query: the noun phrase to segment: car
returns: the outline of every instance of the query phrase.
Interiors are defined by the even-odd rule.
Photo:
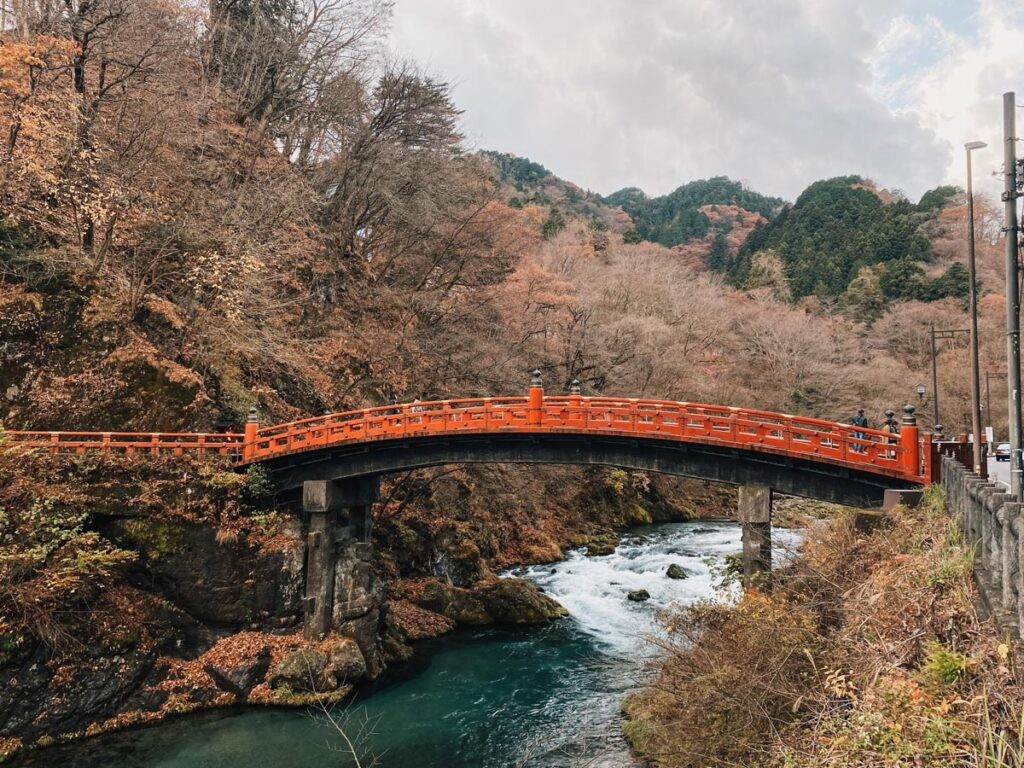
[[[1009,443],[1001,443],[995,446],[994,454],[996,461],[1009,461],[1011,448]]]

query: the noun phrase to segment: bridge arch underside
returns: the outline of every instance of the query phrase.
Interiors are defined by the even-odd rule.
[[[307,451],[265,461],[279,491],[289,495],[300,491],[306,480],[351,480],[449,464],[490,463],[533,463],[586,466],[608,466],[695,478],[723,484],[768,486],[779,493],[857,507],[881,507],[885,490],[907,488],[907,480],[831,464],[759,451],[722,446],[628,437],[563,434],[536,436],[520,434],[456,435],[386,440]]]

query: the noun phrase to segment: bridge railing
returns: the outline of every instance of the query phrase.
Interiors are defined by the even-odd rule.
[[[130,455],[221,455],[241,458],[244,441],[243,434],[225,433],[185,433],[85,432],[13,431],[0,431],[0,443],[9,442],[15,445],[37,449],[52,454],[83,454],[96,452]]]
[[[921,475],[922,469],[908,470],[908,448],[891,433],[820,420],[748,409],[670,401],[560,396],[542,398],[539,415],[532,414],[529,397],[469,399],[400,404],[327,415],[260,429],[245,453],[245,461],[258,461],[332,445],[430,435],[475,432],[583,432],[597,434],[616,433],[644,437],[728,445],[857,466],[891,474]]]
[[[918,447],[916,425],[902,437],[887,432],[826,421],[757,410],[696,403],[573,395],[546,397],[532,390],[529,397],[483,398],[405,403],[337,413],[262,428],[250,421],[245,434],[5,432],[3,436],[17,444],[58,453],[80,454],[92,451],[131,454],[225,454],[239,463],[246,464],[332,446],[446,434],[520,432],[610,434],[727,446],[832,463],[924,482],[929,478],[931,452]]]

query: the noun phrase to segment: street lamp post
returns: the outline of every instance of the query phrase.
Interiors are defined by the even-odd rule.
[[[982,478],[987,475],[984,464],[981,433],[980,394],[980,375],[978,327],[977,292],[975,248],[971,152],[987,146],[983,141],[974,141],[965,143],[967,182],[968,254],[971,364],[971,419],[974,438],[973,447],[974,473]]]

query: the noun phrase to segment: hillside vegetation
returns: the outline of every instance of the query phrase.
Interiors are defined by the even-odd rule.
[[[752,272],[766,269],[766,261],[778,259],[793,301],[809,296],[840,298],[871,314],[877,314],[878,303],[900,299],[936,300],[948,297],[965,298],[968,291],[967,273],[961,264],[954,264],[939,278],[926,280],[920,263],[934,260],[930,243],[921,230],[921,224],[935,214],[954,190],[941,199],[941,192],[926,194],[918,207],[902,199],[885,199],[856,175],[815,182],[802,193],[793,206],[784,207],[775,218],[751,235],[728,266],[729,279],[740,287],[757,278]]]
[[[663,196],[649,198],[641,189],[625,188],[603,198],[606,204],[621,207],[633,220],[635,227],[629,238],[654,242],[671,247],[704,237],[712,227],[711,221],[701,209],[705,206],[733,205],[769,219],[782,207],[784,201],[778,198],[767,197],[744,187],[741,183],[720,176],[709,179],[690,182]],[[731,222],[725,221],[718,224],[718,230],[727,235]]]
[[[635,747],[658,768],[733,766],[813,767],[964,766],[1011,768],[1024,762],[1021,677],[1010,645],[976,611],[977,597],[971,571],[972,562],[937,488],[932,488],[925,504],[916,509],[898,508],[883,526],[870,534],[856,528],[853,514],[813,530],[799,559],[777,574],[771,594],[751,590],[736,605],[704,604],[666,618],[672,639],[665,646],[666,656],[653,664],[658,674],[652,687],[626,702],[626,732]]]

